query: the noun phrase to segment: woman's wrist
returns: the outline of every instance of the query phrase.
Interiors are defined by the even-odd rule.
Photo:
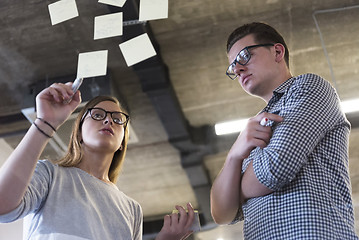
[[[37,119],[44,123],[49,127],[50,127],[55,133],[57,129],[47,121],[45,119],[38,117],[37,118]]]
[[[44,119],[39,117],[38,117],[34,120],[33,124],[39,132],[48,138],[52,138],[52,137],[56,131],[56,128],[54,126]]]

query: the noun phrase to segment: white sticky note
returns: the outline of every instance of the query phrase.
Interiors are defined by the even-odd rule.
[[[122,35],[123,31],[123,14],[124,13],[120,12],[119,13],[107,14],[108,15],[99,16],[95,17],[94,30],[94,39],[100,39]]]
[[[100,0],[97,2],[102,3],[114,6],[121,7],[123,6],[126,1],[127,0]]]
[[[61,0],[54,3],[48,5],[49,12],[52,25],[54,25],[65,21],[73,18],[79,16],[77,6],[75,0]]]
[[[78,61],[77,78],[85,78],[90,77],[101,76],[106,75],[107,71],[107,64],[108,50],[100,50],[102,51],[97,51],[82,53],[79,54]]]
[[[168,0],[140,0],[139,13],[139,21],[153,20],[158,19],[168,18]]]
[[[128,66],[131,66],[137,63],[156,55],[156,52],[147,34],[145,32],[144,34],[129,40],[119,45],[126,62]]]

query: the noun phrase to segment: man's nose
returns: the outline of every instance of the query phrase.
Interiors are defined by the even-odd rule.
[[[246,66],[244,66],[238,63],[237,62],[233,68],[233,72],[237,75],[240,76],[240,73],[246,70],[247,69]]]

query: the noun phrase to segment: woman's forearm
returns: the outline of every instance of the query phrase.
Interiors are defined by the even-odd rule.
[[[49,138],[42,133],[33,125],[29,129],[20,143],[14,150],[0,169],[0,214],[4,214],[16,208],[19,204],[27,188],[33,174],[37,162],[49,139]],[[48,129],[39,121],[36,122],[40,129]]]

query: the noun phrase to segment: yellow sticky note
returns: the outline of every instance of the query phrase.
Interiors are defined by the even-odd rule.
[[[95,17],[94,26],[94,39],[100,39],[123,35],[122,34],[123,32],[123,12],[118,12],[120,13],[116,13],[99,16]]]
[[[78,61],[77,78],[83,78],[99,76],[106,75],[107,71],[107,64],[108,50],[102,50],[100,51],[88,52],[79,54]]]
[[[131,66],[137,63],[156,55],[156,52],[147,34],[146,33],[120,44],[119,46],[123,55],[128,66]]]
[[[78,11],[75,0],[61,0],[54,3],[48,5],[49,12],[52,25],[54,25],[65,21],[73,18],[79,16]]]
[[[189,230],[195,232],[199,232],[201,228],[200,225],[199,214],[197,210],[194,210],[194,214],[195,214],[193,222]],[[179,211],[177,210],[173,210],[172,213],[172,214],[176,213],[179,214]],[[185,211],[188,212],[188,210]]]
[[[142,0],[140,1],[139,12],[139,21],[153,20],[157,19],[161,19],[168,18],[168,0]]]
[[[126,1],[127,0],[100,0],[97,2],[105,4],[119,7],[123,7],[123,6]]]

